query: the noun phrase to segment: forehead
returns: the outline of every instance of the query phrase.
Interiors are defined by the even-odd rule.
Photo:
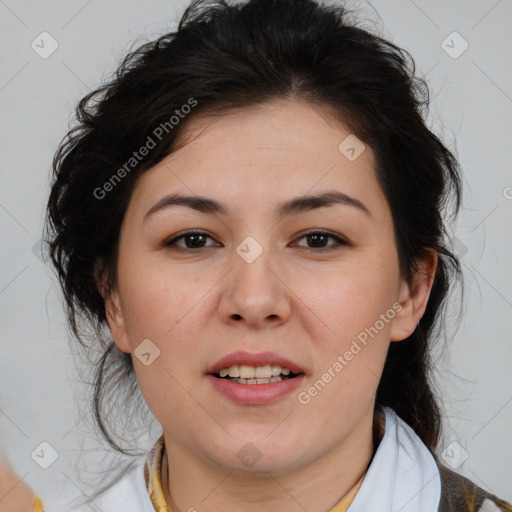
[[[288,197],[336,189],[361,199],[370,197],[372,203],[384,199],[375,175],[374,156],[371,148],[355,137],[348,127],[320,106],[286,100],[232,110],[221,114],[197,116],[188,120],[177,141],[181,147],[142,175],[131,200],[144,203],[144,208],[149,207],[165,193],[176,192],[226,198],[226,202],[256,205],[282,201]],[[346,153],[347,148],[353,152]]]
[[[333,110],[325,106],[312,104],[297,100],[281,99],[270,102],[234,109],[223,113],[205,114],[193,117],[190,123],[185,122],[185,127],[178,137],[177,144],[186,144],[181,151],[183,156],[199,149],[203,151],[214,151],[218,154],[239,151],[241,158],[245,149],[256,150],[263,155],[267,154],[274,155],[277,160],[282,153],[288,161],[293,160],[293,153],[298,161],[304,153],[319,153],[328,152],[326,156],[337,155],[339,145],[351,132],[347,125],[333,115]],[[365,156],[371,159],[371,154]]]

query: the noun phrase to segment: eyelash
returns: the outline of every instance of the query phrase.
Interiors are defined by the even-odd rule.
[[[336,243],[326,247],[321,248],[303,247],[307,250],[318,253],[318,252],[322,253],[336,249],[342,246],[348,246],[350,245],[346,240],[335,234],[327,231],[319,230],[315,231],[310,231],[301,235],[298,239],[299,240],[311,235],[319,235],[328,237],[334,239]],[[203,232],[197,231],[188,231],[163,243],[163,246],[182,253],[191,252],[197,252],[202,249],[205,249],[210,246],[195,248],[186,248],[176,245],[176,242],[181,239],[196,235],[200,235],[212,239],[210,236]]]

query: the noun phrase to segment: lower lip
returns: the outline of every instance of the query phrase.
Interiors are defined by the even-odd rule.
[[[263,384],[242,384],[225,379],[218,378],[212,375],[206,375],[216,390],[229,399],[238,404],[247,405],[258,405],[269,404],[274,402],[298,388],[306,375],[302,374],[294,378],[282,380],[278,382]]]

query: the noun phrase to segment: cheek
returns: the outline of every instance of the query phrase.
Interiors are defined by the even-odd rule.
[[[186,317],[189,312],[198,304],[208,288],[211,277],[203,280],[201,284],[197,283],[197,276],[189,278],[174,269],[163,269],[151,264],[137,265],[135,261],[130,265],[125,265],[123,275],[120,268],[120,281],[124,297],[123,308],[128,335],[135,342],[140,338],[153,338],[164,341]]]
[[[380,379],[390,342],[389,335],[395,311],[392,307],[393,301],[393,287],[384,283],[376,284],[373,278],[366,274],[330,280],[328,288],[322,294],[318,294],[316,303],[313,295],[308,305],[313,309],[319,311],[326,328],[314,332],[313,339],[316,363],[313,377],[305,391],[304,401],[310,399],[314,409],[318,409],[318,414],[323,414],[326,408],[330,410],[331,419],[336,423],[346,421],[347,417],[356,416],[370,406],[374,398]]]
[[[189,402],[186,397],[182,397],[183,389],[180,383],[188,382],[188,388],[197,383],[190,383],[190,369],[198,366],[198,355],[205,346],[200,344],[203,325],[200,320],[205,317],[204,307],[208,302],[208,296],[204,295],[213,285],[215,281],[212,276],[201,278],[184,275],[174,270],[163,270],[147,264],[143,271],[135,271],[135,264],[131,269],[125,265],[124,279],[120,278],[124,285],[122,289],[124,295],[123,308],[127,336],[132,350],[135,370],[143,394],[151,410],[158,417],[162,404],[172,403],[179,407],[181,397],[185,404]],[[152,364],[147,366],[137,359],[138,348],[147,338],[157,347],[152,349],[157,356]]]
[[[392,264],[389,269],[384,270],[382,266],[373,264],[366,265],[362,262],[341,268],[331,268],[328,272],[304,274],[295,281],[295,288],[302,290],[297,294],[307,298],[303,301],[322,320],[330,335],[327,339],[338,340],[347,340],[356,337],[361,331],[374,325],[379,319],[381,314],[393,313],[392,306],[395,300],[398,280],[398,272]]]
[[[191,292],[190,282],[179,278],[174,274],[164,275],[147,266],[145,271],[133,274],[124,280],[125,287],[123,291],[128,298],[123,306],[127,333],[130,342],[136,377],[145,400],[149,408],[161,424],[172,424],[174,417],[186,417],[190,413],[191,397],[184,388],[192,388],[190,381],[190,369],[197,366],[198,347],[196,341],[198,337],[194,331],[195,306],[200,309],[198,303],[205,292],[202,287],[196,293]],[[137,348],[146,338],[155,344],[158,355],[150,365],[146,365],[137,358]]]
[[[390,342],[390,329],[396,313],[392,306],[396,299],[396,288],[398,280],[398,268],[391,263],[385,271],[383,262],[366,262],[361,259],[359,263],[329,272],[329,276],[310,276],[304,280],[304,291],[309,290],[307,305],[322,321],[322,326],[310,329],[316,360],[314,371],[313,388],[306,389],[307,396],[313,397],[318,392],[318,399],[312,399],[311,403],[315,402],[315,407],[333,407],[333,413],[339,420],[359,408],[369,407],[375,394],[380,378]],[[317,320],[310,325],[320,325]]]

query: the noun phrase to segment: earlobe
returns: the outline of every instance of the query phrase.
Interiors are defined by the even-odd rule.
[[[112,291],[104,298],[105,304],[105,310],[108,322],[111,329],[111,331],[113,327],[118,328],[122,325],[122,311],[120,305],[118,293],[117,291]]]
[[[120,350],[126,353],[131,353],[130,344],[129,346],[122,308],[120,302],[119,295],[117,289],[110,292],[105,301],[105,310],[110,331],[113,339]]]
[[[100,278],[96,267],[94,275],[98,290],[104,301],[106,317],[113,340],[121,351],[127,353],[131,352],[130,346],[128,342],[123,313],[120,301],[119,292],[117,289],[107,291],[104,281]]]
[[[418,268],[413,273],[410,284],[402,280],[398,301],[402,307],[393,320],[390,336],[390,341],[401,341],[411,335],[414,331],[425,311],[427,306],[437,267],[437,251],[431,250],[422,259],[418,261]]]

